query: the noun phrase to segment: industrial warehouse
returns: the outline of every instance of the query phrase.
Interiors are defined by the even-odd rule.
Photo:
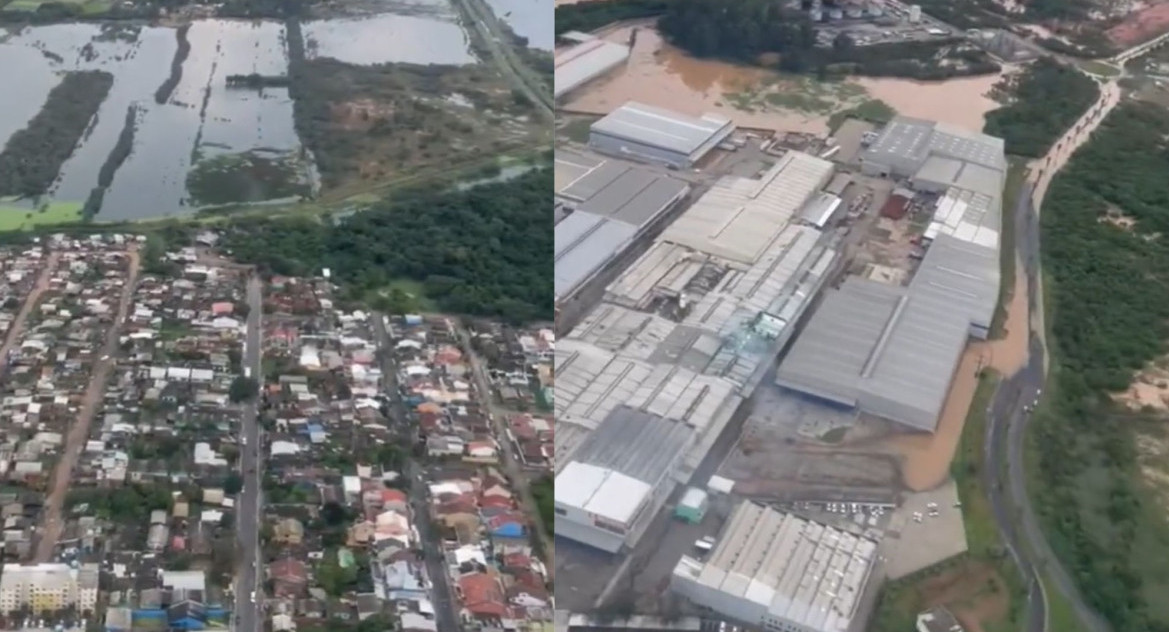
[[[674,569],[671,585],[673,589],[693,602],[729,618],[776,632],[847,632],[876,561],[877,544],[865,538],[751,502],[742,502],[732,514],[716,546],[704,562],[685,555]]]
[[[573,42],[572,46],[559,50],[555,53],[554,68],[554,99],[561,100],[588,83],[601,77],[624,64],[630,56],[629,47],[603,40],[591,35],[575,32],[569,32],[560,36],[561,40]]]
[[[899,118],[892,121],[861,157],[862,169],[882,175],[908,178],[915,190],[939,194],[936,210],[922,240],[928,249],[908,286],[896,286],[853,277],[828,294],[779,366],[776,381],[781,386],[903,424],[915,430],[933,431],[950,387],[950,382],[969,337],[986,339],[998,299],[1000,282],[999,229],[1006,164],[1002,140],[913,119]]]
[[[657,222],[689,192],[689,184],[621,162],[572,152],[560,152],[556,158],[555,290],[557,303],[571,299],[575,293],[607,264],[623,252]]]
[[[714,115],[691,117],[664,109],[629,101],[593,124],[590,130],[589,147],[601,153],[667,165],[674,168],[690,168],[731,135],[735,128],[729,119]]]
[[[606,288],[604,300],[557,346],[556,449],[556,490],[557,534],[612,553],[634,544],[676,486],[690,479],[741,403],[757,386],[837,259],[833,235],[799,222],[806,204],[824,204],[818,194],[835,172],[831,162],[791,151],[758,178],[723,177],[668,228],[647,252]]]

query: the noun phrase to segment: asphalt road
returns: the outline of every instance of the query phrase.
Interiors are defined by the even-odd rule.
[[[1018,565],[1029,588],[1026,624],[1026,632],[1046,632],[1048,623],[1047,589],[1058,590],[1071,605],[1079,620],[1090,632],[1110,632],[1108,624],[1084,602],[1072,578],[1051,550],[1041,529],[1027,493],[1023,453],[1026,425],[1030,417],[1024,408],[1037,400],[1045,380],[1043,343],[1034,325],[1042,326],[1042,319],[1031,322],[1029,364],[999,384],[988,411],[988,429],[983,474],[995,517],[1008,549]],[[1028,281],[1030,311],[1036,314],[1041,302],[1038,217],[1032,204],[1032,186],[1027,182],[1021,189],[1015,210],[1017,247]],[[1052,581],[1052,586],[1043,585],[1043,574]]]
[[[242,412],[240,435],[246,439],[246,445],[241,446],[239,462],[244,485],[238,499],[236,523],[240,561],[236,576],[235,603],[235,631],[240,632],[258,632],[263,629],[261,607],[250,598],[255,590],[259,602],[262,588],[258,570],[261,488],[260,435],[257,422],[259,402],[258,398],[251,401]],[[258,276],[252,276],[248,281],[247,297],[249,308],[243,366],[250,367],[252,377],[262,384],[261,366],[262,344],[262,284]]]
[[[495,60],[502,73],[510,79],[513,84],[540,112],[549,121],[554,120],[554,110],[552,97],[533,73],[518,56],[510,39],[503,29],[499,17],[495,16],[489,5],[482,0],[455,0],[454,5],[463,11],[473,27],[473,35],[477,35]]]
[[[420,536],[428,578],[431,582],[431,599],[435,612],[437,632],[457,632],[461,630],[457,613],[457,604],[452,595],[444,554],[440,546],[439,537],[432,528],[428,504],[429,496],[423,466],[410,455],[404,474],[410,478],[410,501],[414,510],[414,525]],[[382,314],[374,313],[371,317],[371,326],[382,354],[382,364],[387,383],[386,388],[390,401],[391,414],[395,422],[406,426],[404,431],[413,438],[416,432],[412,424],[407,423],[408,416],[397,379],[397,370],[390,352],[390,339],[385,327]]]

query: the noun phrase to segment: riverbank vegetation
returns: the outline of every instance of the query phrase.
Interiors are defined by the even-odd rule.
[[[1022,73],[1006,77],[997,89],[1007,98],[1007,104],[986,114],[984,133],[1005,139],[1007,153],[1031,158],[1043,156],[1062,134],[1095,103],[1100,93],[1099,85],[1092,79],[1075,68],[1043,56],[1027,67]]]
[[[113,84],[113,74],[101,71],[69,72],[56,87],[51,90],[43,107],[25,128],[12,135],[0,155],[0,197],[11,196],[34,197],[45,193],[57,177],[62,164],[67,160],[90,124]]]
[[[657,26],[667,40],[696,57],[729,59],[737,62],[776,67],[781,71],[822,75],[845,75],[852,74],[934,80],[999,72],[1001,68],[986,52],[958,38],[858,46],[845,34],[838,36],[830,47],[816,47],[816,28],[806,14],[792,10],[773,0],[745,0],[728,4],[723,0],[672,0]]]
[[[170,73],[167,79],[160,85],[155,94],[155,102],[161,105],[166,103],[181,80],[182,74],[182,67],[190,52],[191,46],[187,37],[191,25],[187,24],[176,29],[176,36],[178,44],[175,54],[171,61]]]
[[[548,192],[552,186],[551,169],[536,169],[507,182],[480,185],[463,191],[401,195],[346,218],[333,221],[315,218],[238,218],[228,221],[223,244],[239,260],[258,264],[269,273],[303,275],[329,268],[350,298],[368,300],[403,277],[420,283],[428,299],[447,312],[507,318],[519,321],[551,320],[553,288],[548,256],[553,248],[551,232],[546,227]]]
[[[127,108],[127,112],[123,127],[115,144],[99,172],[98,185],[92,189],[82,208],[81,217],[85,220],[91,220],[100,211],[106,191],[111,184],[117,171],[132,152],[137,125],[138,105],[132,104]]]
[[[665,13],[670,3],[670,0],[601,0],[559,5],[555,8],[554,28],[557,35],[570,31],[590,32],[618,21],[659,17]]]
[[[287,20],[286,27],[289,56],[289,90],[294,102],[294,119],[300,139],[313,155],[326,192],[350,185],[380,181],[427,169],[448,169],[455,165],[501,155],[534,144],[548,131],[537,123],[532,105],[514,95],[511,86],[487,64],[455,66],[400,64],[357,66],[327,58],[307,59],[299,21]]]
[[[1029,449],[1035,453],[1030,491],[1056,553],[1063,559],[1086,601],[1119,630],[1130,632],[1162,632],[1169,629],[1169,581],[1163,563],[1169,556],[1169,500],[1165,411],[1150,407],[1136,410],[1117,404],[1114,394],[1127,390],[1137,374],[1164,356],[1169,329],[1169,239],[1169,142],[1169,112],[1150,103],[1127,103],[1113,111],[1052,184],[1046,198],[1041,223],[1050,320],[1052,368],[1044,406],[1030,426]]]

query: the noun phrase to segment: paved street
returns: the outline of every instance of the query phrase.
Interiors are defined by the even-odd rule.
[[[494,427],[494,431],[501,444],[502,465],[505,474],[520,497],[525,514],[533,518],[532,523],[543,549],[544,559],[549,562],[547,570],[549,582],[555,582],[554,559],[554,544],[539,518],[538,507],[532,494],[527,474],[523,471],[523,467],[513,453],[513,447],[507,439],[507,421],[509,413],[496,404],[484,363],[473,349],[467,330],[460,326],[458,332],[462,346],[467,350],[477,391],[481,400],[489,415]]]
[[[415,525],[421,539],[427,573],[432,583],[431,599],[434,606],[437,632],[456,632],[461,630],[447,572],[444,554],[439,544],[437,535],[433,532],[428,504],[429,497],[423,466],[408,453],[408,462],[404,473],[410,480],[410,500],[413,506]],[[405,424],[408,417],[397,380],[397,370],[390,352],[391,342],[381,314],[375,312],[371,317],[371,326],[382,354],[382,364],[386,382],[386,389],[390,397],[390,416],[399,424]],[[409,424],[404,431],[413,438],[416,430]]]
[[[239,496],[237,531],[239,543],[240,564],[237,570],[235,594],[235,631],[240,632],[257,632],[263,629],[262,614],[258,605],[251,600],[252,592],[256,591],[259,601],[261,589],[261,579],[258,575],[261,488],[260,435],[257,422],[259,398],[246,405],[241,417],[241,436],[246,438],[246,445],[241,446],[239,461],[244,482],[243,489]],[[252,378],[262,384],[262,281],[254,275],[249,279],[247,295],[249,308],[243,365],[250,368]]]

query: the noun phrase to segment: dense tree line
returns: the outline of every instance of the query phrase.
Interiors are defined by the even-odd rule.
[[[1169,526],[1158,494],[1148,489],[1137,467],[1136,432],[1155,430],[1162,432],[1164,423],[1121,408],[1110,395],[1127,388],[1137,372],[1165,352],[1169,328],[1169,242],[1169,146],[1169,112],[1149,103],[1130,103],[1119,106],[1054,181],[1047,196],[1042,217],[1043,255],[1049,283],[1053,363],[1050,410],[1037,416],[1034,427],[1040,489],[1032,491],[1057,553],[1064,559],[1087,601],[1117,629],[1127,632],[1163,632],[1169,629],[1169,621],[1152,613],[1156,594],[1167,594],[1162,561],[1169,558]],[[1128,229],[1102,220],[1107,212],[1122,213],[1136,222]]]
[[[670,0],[599,0],[560,5],[555,7],[555,31],[557,35],[570,31],[590,32],[617,21],[663,16],[670,4]]]
[[[25,128],[12,135],[0,156],[0,196],[37,196],[47,191],[57,176],[61,166],[69,157],[90,124],[113,83],[113,74],[101,71],[85,71],[66,74],[61,83],[51,90],[43,107]]]
[[[1077,69],[1043,56],[1029,66],[1022,74],[1008,78],[999,88],[1009,96],[1009,103],[986,115],[985,133],[1005,139],[1008,153],[1029,157],[1043,156],[1055,141],[1081,116],[1094,104],[1100,93],[1099,84]]]
[[[187,36],[191,25],[185,24],[176,29],[176,36],[178,44],[176,52],[171,61],[170,73],[156,91],[155,102],[161,105],[166,103],[181,80],[182,74],[182,67],[190,52],[191,46]]]
[[[428,296],[443,310],[455,313],[502,317],[518,321],[549,320],[552,315],[552,236],[548,227],[547,208],[552,182],[550,169],[537,169],[508,182],[480,185],[467,190],[415,194],[384,202],[376,207],[332,223],[306,218],[264,219],[237,218],[230,223],[223,243],[238,259],[258,264],[271,273],[295,275],[315,274],[327,267],[345,286],[351,296],[376,296],[396,279],[407,278],[422,282]]]
[[[779,0],[744,0],[729,3],[725,0],[671,0],[665,13],[658,22],[658,28],[670,42],[696,56],[728,59],[744,63],[770,65],[775,63],[779,69],[788,72],[826,74],[861,74],[875,76],[891,76],[930,80],[996,72],[1001,68],[986,53],[957,39],[901,42],[858,47],[847,35],[839,36],[831,47],[816,47],[816,28],[805,13],[793,9]]]

